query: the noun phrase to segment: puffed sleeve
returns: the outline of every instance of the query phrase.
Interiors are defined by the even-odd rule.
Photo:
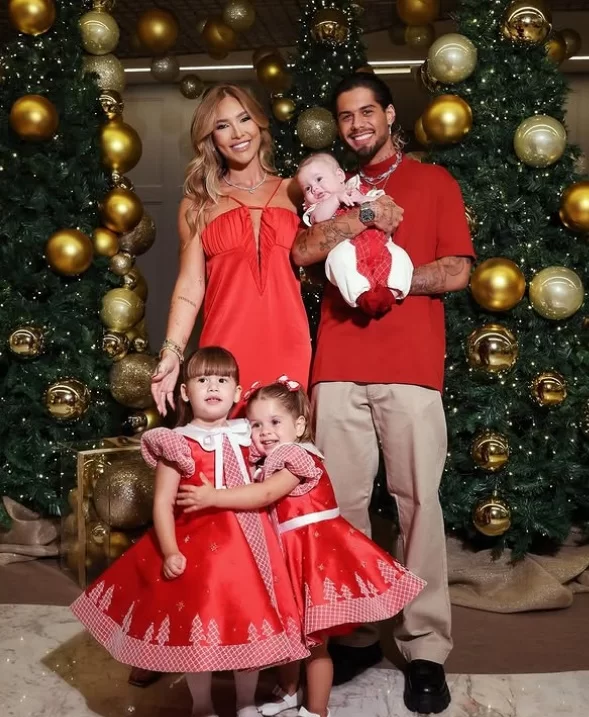
[[[141,444],[142,457],[149,466],[154,468],[160,458],[176,465],[180,473],[184,476],[194,475],[195,465],[188,442],[181,434],[167,428],[159,427],[147,431],[142,435]]]
[[[264,466],[264,479],[285,468],[299,479],[300,485],[293,490],[290,495],[295,496],[302,495],[313,489],[317,484],[323,473],[322,469],[318,467],[310,454],[301,446],[297,444],[284,444],[279,446],[266,458]]]

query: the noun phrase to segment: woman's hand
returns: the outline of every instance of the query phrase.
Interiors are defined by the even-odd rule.
[[[172,409],[175,409],[174,396],[174,390],[179,376],[180,368],[180,362],[178,356],[170,350],[164,352],[151,379],[151,390],[158,412],[163,416],[167,416],[167,408],[166,403],[168,403]]]
[[[215,501],[217,490],[208,480],[204,474],[200,472],[200,478],[203,484],[202,486],[186,485],[180,485],[178,491],[178,496],[176,502],[177,505],[182,508],[184,513],[194,512],[204,510],[208,508],[215,507]]]
[[[163,573],[165,578],[170,580],[181,576],[185,570],[186,566],[186,559],[184,555],[178,552],[167,555],[164,560],[163,569]]]

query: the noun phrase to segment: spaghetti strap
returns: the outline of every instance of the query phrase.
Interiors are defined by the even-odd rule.
[[[270,203],[274,198],[282,184],[282,180],[281,178],[278,182],[276,187],[266,202],[263,208],[267,208]]]
[[[232,195],[228,195],[228,198],[236,203],[241,206],[251,210],[262,210],[266,209],[275,196],[282,184],[282,179],[281,178],[277,185],[266,202],[263,206],[251,205],[247,204],[239,199]]]

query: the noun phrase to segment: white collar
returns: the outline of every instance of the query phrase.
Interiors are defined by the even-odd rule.
[[[228,420],[225,425],[210,429],[192,424],[188,424],[174,429],[177,432],[197,442],[206,450],[213,450],[219,442],[217,436],[221,437],[225,435],[232,438],[238,445],[248,447],[251,443],[251,429],[249,423],[246,419],[234,419]]]
[[[305,442],[297,444],[306,450],[320,458],[323,462],[324,456],[314,444],[310,442]]]

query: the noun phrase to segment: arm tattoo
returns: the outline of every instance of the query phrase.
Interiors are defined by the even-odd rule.
[[[189,304],[195,308],[197,308],[197,306],[195,302],[184,296],[178,296],[177,299],[185,302]]]
[[[442,294],[448,290],[448,279],[459,276],[471,262],[468,257],[445,257],[434,262],[416,268],[413,275],[410,293],[420,295],[429,295]]]
[[[347,239],[353,239],[356,235],[356,234],[345,220],[334,220],[336,221],[325,222],[323,228],[323,238],[319,243],[319,247],[322,252],[328,252],[339,243]]]

